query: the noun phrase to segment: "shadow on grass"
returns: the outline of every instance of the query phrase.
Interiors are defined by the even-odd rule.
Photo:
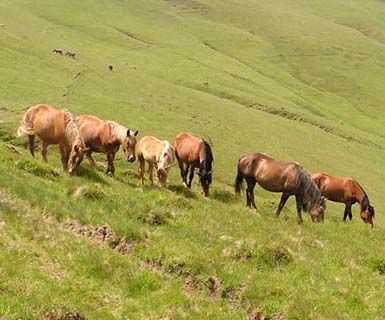
[[[186,198],[195,199],[197,198],[197,195],[189,189],[186,188],[186,187],[179,185],[169,185],[168,188],[171,191]]]
[[[101,177],[96,169],[89,168],[84,166],[79,166],[77,170],[77,176],[83,178],[89,179],[89,180],[103,184],[108,184],[106,180],[102,177]]]
[[[239,201],[239,199],[232,193],[228,191],[222,190],[213,190],[210,195],[210,198],[224,203],[238,203]]]

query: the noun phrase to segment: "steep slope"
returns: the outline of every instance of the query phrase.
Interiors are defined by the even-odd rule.
[[[0,287],[0,314],[8,318],[40,318],[52,308],[78,310],[88,318],[107,319],[211,318],[229,319],[253,317],[259,309],[268,314],[283,314],[286,318],[311,319],[380,317],[384,312],[382,303],[384,252],[381,236],[384,230],[382,195],[385,176],[384,83],[384,3],[380,1],[275,1],[237,0],[97,1],[54,0],[50,1],[5,0],[0,3],[0,134],[0,184],[2,192],[0,211],[5,236],[0,246],[8,253],[3,258]],[[78,178],[70,179],[55,170],[60,167],[56,152],[52,147],[49,167],[31,158],[24,149],[26,138],[14,139],[12,135],[26,106],[42,102],[71,109],[75,114],[92,113],[140,130],[141,136],[150,134],[172,140],[179,131],[192,131],[207,138],[213,145],[215,160],[213,199],[207,201],[200,196],[196,184],[192,193],[181,189],[177,169],[173,168],[169,190],[141,186],[133,174],[134,166],[119,160],[116,178],[107,177],[101,172],[92,173],[85,162]],[[296,226],[293,202],[289,201],[287,221],[272,218],[279,197],[257,189],[257,203],[262,210],[260,218],[245,209],[243,201],[233,198],[232,187],[237,157],[246,151],[263,151],[277,158],[299,161],[311,172],[322,170],[338,175],[353,176],[365,187],[377,211],[374,231],[360,222],[357,213],[352,223],[341,225],[342,206],[329,203],[326,223],[319,225]],[[104,247],[98,248],[86,239],[78,240],[64,227],[66,219],[95,226],[107,225],[115,233],[133,243],[128,257]],[[99,199],[74,199],[73,192],[79,186],[89,186],[92,192],[102,191]],[[66,277],[47,279],[39,269],[40,265],[64,270]],[[76,52],[76,59],[53,54],[56,47]],[[69,256],[62,247],[66,245],[76,252]],[[47,221],[40,217],[45,213],[57,218]],[[53,291],[57,293],[57,300],[47,302]],[[32,223],[28,206],[34,207]],[[28,288],[18,283],[24,277]],[[95,293],[106,289],[106,295]]]

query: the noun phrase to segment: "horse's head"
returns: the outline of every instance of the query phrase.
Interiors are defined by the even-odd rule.
[[[207,167],[202,161],[200,169],[198,174],[200,178],[200,183],[201,185],[205,196],[208,197],[209,195],[209,189],[210,185],[212,182],[212,168],[207,168]]]
[[[309,211],[309,213],[313,222],[320,222],[324,220],[324,213],[326,209],[326,201],[325,197],[321,196],[319,199],[319,200]]]
[[[76,172],[77,167],[79,166],[84,157],[85,152],[89,149],[83,146],[85,145],[79,144],[74,144],[72,147],[69,158],[68,163],[68,171],[70,175],[74,175]]]
[[[157,171],[157,176],[159,180],[159,182],[162,187],[165,187],[167,182],[168,174],[168,173],[167,169],[162,168],[158,168]]]
[[[361,211],[360,215],[362,219],[365,223],[369,223],[373,228],[373,220],[375,213],[374,207],[370,205],[368,205],[368,206],[365,210]]]
[[[137,141],[136,142],[136,137],[138,133],[138,131],[132,132],[134,131],[127,130],[127,135],[124,140],[122,144],[122,147],[125,154],[127,158],[127,161],[131,162],[135,162],[136,159],[135,154],[135,149]]]

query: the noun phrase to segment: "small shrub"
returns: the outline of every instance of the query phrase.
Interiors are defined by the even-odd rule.
[[[91,200],[98,200],[104,198],[106,195],[102,187],[99,183],[90,183],[92,184],[84,185],[77,187],[73,193],[73,196],[79,198],[83,198]]]
[[[275,246],[271,247],[264,247],[259,251],[258,256],[260,263],[267,266],[272,267],[276,267],[287,264],[293,261],[293,258],[289,251],[286,248],[278,246]]]
[[[380,275],[385,275],[385,259],[380,259],[376,258],[369,261],[369,265],[371,266],[373,270],[379,272]]]

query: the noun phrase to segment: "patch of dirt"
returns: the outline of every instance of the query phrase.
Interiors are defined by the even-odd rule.
[[[132,248],[132,242],[125,239],[121,237],[116,236],[112,229],[107,226],[102,226],[82,225],[76,221],[72,220],[69,220],[64,223],[64,228],[79,236],[88,238],[94,243],[98,245],[106,245],[111,248],[122,254],[126,255],[130,253]]]
[[[280,313],[276,313],[272,315],[268,315],[262,311],[254,309],[253,309],[248,312],[248,320],[284,320],[284,318],[282,314]]]
[[[86,318],[78,312],[76,311],[69,311],[62,309],[64,310],[53,310],[49,312],[44,316],[43,320],[85,320]]]

